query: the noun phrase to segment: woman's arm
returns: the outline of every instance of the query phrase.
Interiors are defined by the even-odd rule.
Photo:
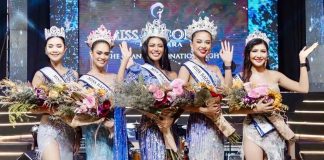
[[[309,90],[309,82],[307,69],[305,65],[304,65],[306,62],[306,58],[318,45],[317,41],[316,43],[313,44],[313,45],[306,49],[306,47],[305,47],[301,50],[299,54],[300,64],[304,64],[300,66],[300,75],[299,82],[297,82],[293,80],[290,79],[283,74],[279,72],[276,72],[279,78],[279,85],[289,90],[290,90],[303,93],[307,93]]]
[[[122,58],[121,62],[117,76],[117,82],[122,82],[124,79],[125,72],[127,68],[128,67],[132,65],[133,63],[133,59],[131,58],[132,56],[132,48],[128,48],[127,44],[124,40],[119,46],[122,54]]]

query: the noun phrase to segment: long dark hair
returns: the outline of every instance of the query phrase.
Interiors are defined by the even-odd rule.
[[[160,65],[163,70],[171,71],[171,67],[168,55],[169,51],[168,50],[167,42],[164,38],[156,37],[149,37],[142,45],[141,53],[143,58],[144,62],[149,64],[154,65],[153,61],[149,58],[148,53],[148,44],[151,38],[158,38],[162,40],[164,48],[164,52],[159,62]]]
[[[106,43],[108,46],[110,51],[112,48],[107,41],[102,40],[98,40],[94,42],[91,47],[91,51],[93,51],[93,50],[98,43]]]
[[[252,63],[250,59],[250,53],[252,49],[255,45],[264,44],[266,47],[268,53],[269,49],[268,44],[263,40],[258,38],[250,41],[246,44],[244,51],[244,58],[243,69],[243,73],[242,78],[244,82],[248,82],[249,81],[252,74],[251,67],[252,69]],[[267,69],[269,69],[269,63],[267,63],[266,66]]]

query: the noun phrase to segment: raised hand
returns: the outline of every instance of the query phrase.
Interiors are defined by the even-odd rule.
[[[133,54],[132,52],[132,48],[128,47],[127,43],[125,42],[127,41],[123,41],[119,46],[122,54],[122,61],[126,61],[127,63],[127,67],[125,68],[127,68],[131,65],[133,64],[132,54]]]
[[[225,40],[226,41],[221,42],[221,47],[222,47],[219,53],[220,53],[220,56],[223,61],[225,64],[226,65],[231,65],[231,64],[233,57],[233,45],[231,46],[229,42]]]
[[[301,63],[305,63],[305,60],[308,55],[318,46],[318,42],[314,43],[309,47],[306,49],[306,46],[301,50],[299,54],[299,58]]]

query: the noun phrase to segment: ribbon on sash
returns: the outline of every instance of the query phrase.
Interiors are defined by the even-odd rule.
[[[99,89],[103,89],[108,93],[111,95],[112,93],[112,89],[105,84],[101,81],[95,77],[90,75],[86,75],[88,74],[81,76],[79,79],[79,81],[85,82],[86,83],[92,87],[92,88]]]
[[[197,82],[203,82],[207,84],[207,85],[211,85],[215,87],[216,89],[216,83],[206,69],[191,61],[188,61],[184,63],[184,65],[189,71],[191,75],[196,81]],[[219,114],[217,118],[212,120],[214,123],[222,133],[225,136],[231,141],[231,138],[233,141],[231,142],[236,142],[236,141],[238,137],[236,133],[235,135],[235,130],[230,123],[226,120],[222,114]],[[209,100],[207,100],[206,105],[213,105],[213,103],[208,104],[210,103],[207,101],[214,101],[211,99]]]
[[[146,63],[142,65],[142,67],[149,71],[149,72],[157,78],[160,84],[166,84],[170,83],[170,81],[165,74],[155,67],[149,64]]]
[[[40,72],[49,80],[50,80],[50,82],[55,84],[62,83],[66,83],[59,73],[54,69],[51,67],[45,67],[41,69],[40,68]]]

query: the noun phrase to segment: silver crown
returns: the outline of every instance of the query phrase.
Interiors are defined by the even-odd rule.
[[[156,19],[152,21],[154,22],[152,23],[148,22],[146,23],[146,27],[142,29],[142,43],[146,41],[149,37],[158,37],[166,39],[167,42],[169,39],[169,35],[168,37],[169,31],[166,27],[166,24],[162,23],[161,22],[160,20]]]
[[[46,29],[45,27],[45,38],[46,40],[51,37],[61,37],[65,39],[65,32],[63,27],[59,28],[55,26],[51,26],[53,27],[50,27],[50,29]]]
[[[100,27],[95,30],[91,32],[90,33],[87,38],[87,41],[85,41],[90,48],[91,48],[93,43],[99,40],[102,40],[107,42],[110,46],[111,49],[114,45],[114,39],[112,35],[111,36],[111,31],[106,29],[104,25],[100,25]]]
[[[267,44],[269,46],[270,39],[268,38],[266,34],[261,32],[261,31],[256,30],[256,31],[248,35],[248,37],[246,39],[246,44],[248,44],[251,40],[256,39],[260,39],[264,40]]]
[[[211,34],[213,41],[216,37],[217,33],[217,26],[215,26],[214,21],[209,21],[209,18],[205,16],[203,20],[200,16],[198,21],[193,20],[193,22],[192,24],[188,26],[187,30],[186,35],[188,39],[192,39],[192,36],[195,32],[204,30],[209,32]]]

